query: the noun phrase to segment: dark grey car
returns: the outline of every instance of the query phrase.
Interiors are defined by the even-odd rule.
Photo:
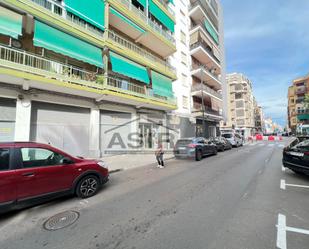
[[[174,150],[175,159],[176,158],[193,158],[198,161],[200,161],[204,156],[209,155],[216,155],[217,153],[217,149],[216,145],[212,143],[212,142],[201,137],[196,137],[198,138],[187,138],[179,139],[176,143]]]

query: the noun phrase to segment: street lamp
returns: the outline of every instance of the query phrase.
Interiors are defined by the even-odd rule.
[[[204,138],[205,136],[205,111],[204,100],[203,87],[204,89],[203,80],[203,71],[205,68],[205,66],[203,65],[199,65],[201,66],[200,77],[201,81],[202,93],[202,133]]]

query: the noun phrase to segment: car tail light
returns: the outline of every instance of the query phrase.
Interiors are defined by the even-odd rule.
[[[192,144],[192,143],[187,146],[190,148],[194,148],[198,145],[195,144]]]
[[[304,155],[309,156],[309,152],[304,152]]]

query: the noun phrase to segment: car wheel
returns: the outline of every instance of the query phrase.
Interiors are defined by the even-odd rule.
[[[77,185],[76,189],[76,193],[78,197],[83,198],[88,198],[94,196],[97,192],[99,188],[99,178],[93,175],[89,175],[81,179]]]
[[[202,152],[203,151],[199,150],[197,151],[196,152],[196,161],[200,161],[202,158]]]

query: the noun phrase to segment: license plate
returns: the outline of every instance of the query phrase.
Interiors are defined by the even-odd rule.
[[[187,148],[185,147],[180,147],[177,149],[181,150],[185,150]]]
[[[304,153],[296,152],[289,152],[290,155],[295,156],[303,157],[304,155]]]

